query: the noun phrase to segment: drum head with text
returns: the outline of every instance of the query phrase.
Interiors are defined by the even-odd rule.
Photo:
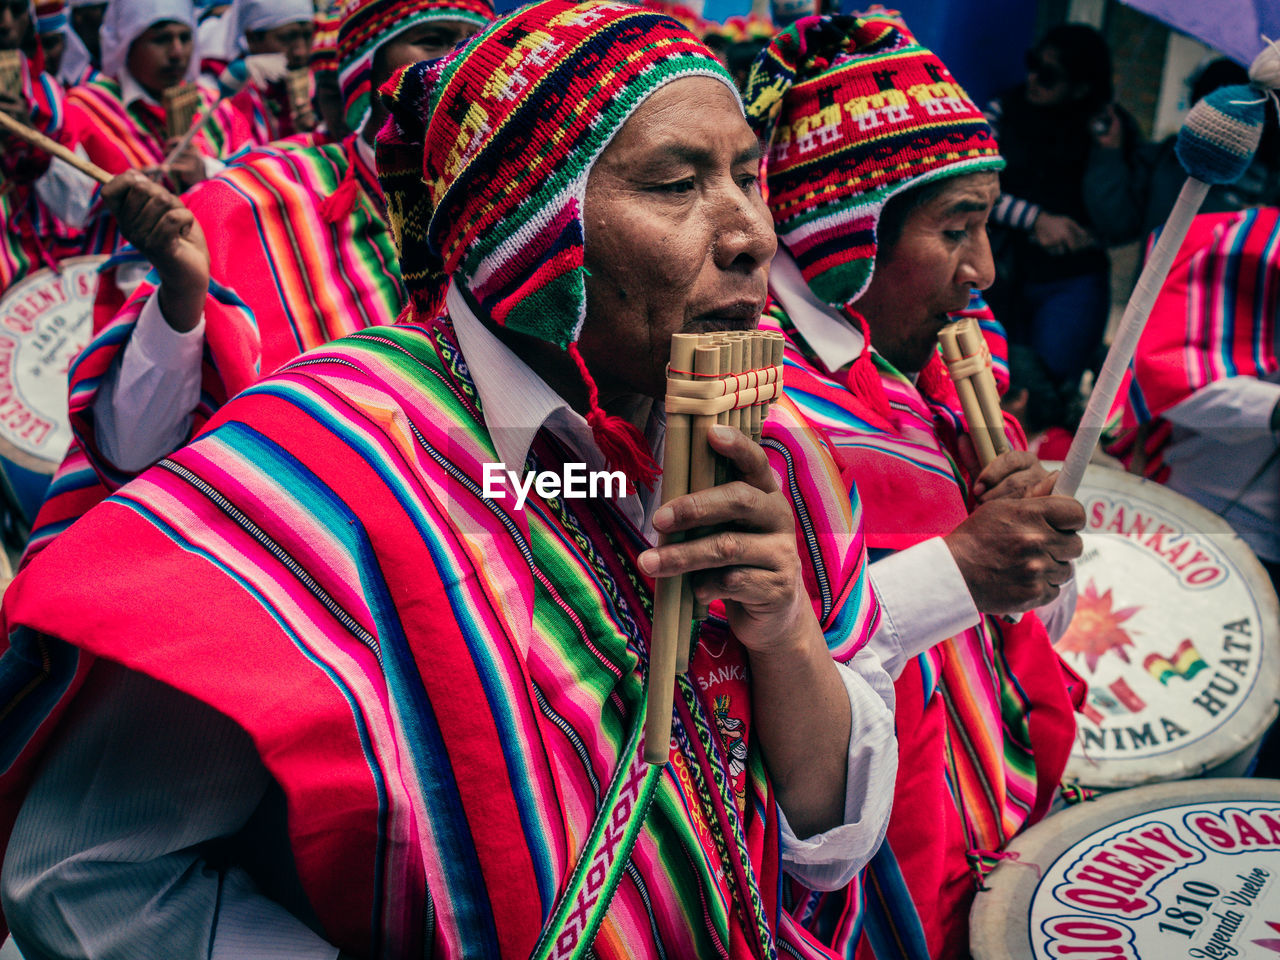
[[[1224,779],[1147,786],[1112,794],[1053,815],[1010,843],[1008,857],[986,878],[986,888],[977,895],[971,915],[971,952],[974,960],[1169,960],[1173,958],[1280,958],[1280,783],[1268,780]]]
[[[1078,600],[1072,623],[1054,647],[1089,684],[1087,703],[1077,718],[1077,738],[1065,777],[1092,787],[1109,789],[1200,775],[1252,750],[1276,717],[1280,677],[1277,600],[1265,571],[1247,546],[1221,518],[1165,487],[1119,471],[1090,465],[1077,496],[1085,508],[1084,553],[1075,563]]]

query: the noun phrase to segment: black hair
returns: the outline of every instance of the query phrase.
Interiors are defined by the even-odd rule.
[[[1103,35],[1093,27],[1078,22],[1057,25],[1049,30],[1036,46],[1038,50],[1051,48],[1057,52],[1069,81],[1073,84],[1083,84],[1086,88],[1085,94],[1076,101],[1084,113],[1093,114],[1114,99],[1111,52]]]
[[[1194,74],[1190,89],[1190,103],[1194,104],[1207,95],[1224,86],[1248,84],[1249,80],[1247,69],[1228,58],[1219,58],[1212,61]]]

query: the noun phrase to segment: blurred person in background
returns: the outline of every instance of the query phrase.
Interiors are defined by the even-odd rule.
[[[1176,133],[1157,143],[1140,141],[1136,128],[1113,110],[1103,114],[1085,174],[1084,195],[1089,215],[1098,232],[1110,245],[1145,239],[1166,220],[1185,181],[1186,173],[1175,155]],[[1225,213],[1255,206],[1274,206],[1280,203],[1280,132],[1273,113],[1268,111],[1262,142],[1249,168],[1237,182],[1212,186],[1200,209],[1202,213]],[[1189,107],[1220,87],[1249,83],[1246,69],[1230,59],[1218,58],[1199,69],[1190,79]]]
[[[991,216],[998,279],[986,298],[1014,341],[1028,344],[1041,356],[1058,386],[1074,387],[1100,345],[1110,310],[1109,262],[1084,200],[1083,180],[1095,137],[1090,130],[1100,117],[1118,117],[1123,124],[1133,120],[1113,102],[1111,55],[1105,40],[1092,26],[1064,23],[1050,30],[1027,54],[1027,81],[992,101],[986,112],[1008,164],[1001,176],[1002,193]]]

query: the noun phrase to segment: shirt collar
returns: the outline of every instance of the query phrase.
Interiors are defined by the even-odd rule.
[[[478,319],[455,282],[451,280],[446,296],[447,310],[471,379],[479,395],[486,424],[496,452],[507,468],[523,475],[529,450],[539,430],[546,427],[592,470],[604,470],[606,460],[595,441],[590,425],[549,385]],[[660,484],[652,490],[628,495],[618,501],[618,506],[633,524],[652,539],[651,516],[659,504]],[[660,463],[665,435],[665,417],[661,405],[654,403],[645,432],[651,451]]]
[[[780,246],[771,264],[769,285],[771,296],[780,305],[790,321],[822,364],[831,372],[837,372],[854,361],[862,353],[864,342],[862,332],[854,326],[833,307],[819,299],[808,286],[796,262],[785,248]]]
[[[138,100],[152,106],[161,106],[133,76],[126,67],[121,72],[119,80],[122,100],[126,107]]]

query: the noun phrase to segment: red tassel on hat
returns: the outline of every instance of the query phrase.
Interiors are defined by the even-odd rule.
[[[622,471],[634,485],[641,484],[652,490],[662,471],[654,460],[640,431],[632,424],[621,417],[607,414],[598,404],[598,390],[575,343],[568,345],[568,352],[575,362],[588,391],[588,414],[586,418],[592,429],[594,439],[606,457],[606,465]]]
[[[335,224],[344,220],[351,214],[355,207],[359,185],[356,175],[356,167],[354,158],[349,157],[349,165],[340,183],[333,193],[322,201],[320,209],[322,218],[328,223]]]
[[[871,357],[871,332],[864,317],[852,310],[846,309],[846,314],[859,322],[864,339],[864,345],[862,351],[852,364],[849,374],[848,383],[850,391],[858,397],[886,421],[890,421],[891,409],[881,383],[879,374]]]

